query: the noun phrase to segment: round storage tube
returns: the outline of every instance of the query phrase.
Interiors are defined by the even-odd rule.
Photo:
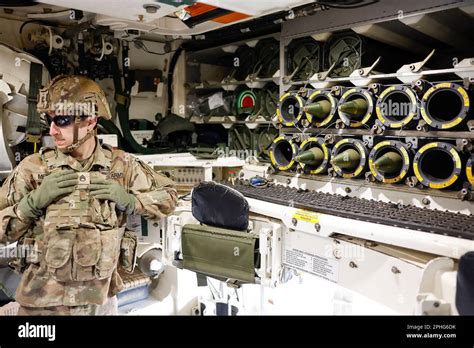
[[[342,96],[338,104],[338,113],[340,118],[346,126],[354,128],[360,127],[367,124],[370,120],[374,109],[374,99],[372,94],[367,90],[360,88],[353,88],[346,91]]]
[[[398,129],[406,126],[413,121],[418,111],[416,95],[411,88],[404,86],[392,86],[385,89],[379,96],[376,103],[376,111],[377,117],[387,128]]]
[[[436,129],[450,129],[455,127],[462,123],[467,117],[470,107],[470,99],[466,90],[461,86],[454,83],[440,83],[427,90],[422,99],[420,111],[423,118],[427,124]]]
[[[410,156],[405,144],[398,141],[388,140],[379,143],[374,146],[369,155],[369,169],[376,180],[385,183],[397,183],[402,181],[406,176],[410,168]]]
[[[462,167],[460,157],[454,146],[448,143],[440,142],[433,142],[425,145],[419,149],[414,158],[413,169],[416,177],[423,185],[431,188],[440,189],[446,188],[454,184],[458,179],[461,173]]]
[[[269,154],[272,164],[280,170],[285,171],[293,168],[296,164],[295,158],[298,153],[298,147],[292,140],[287,138],[282,135],[274,140]]]
[[[334,145],[331,155],[331,164],[337,174],[345,178],[352,178],[361,176],[365,170],[368,154],[367,150],[362,141],[355,139],[343,139]]]
[[[330,153],[323,139],[321,138],[312,137],[307,139],[301,143],[298,155],[294,158],[298,163],[305,173],[312,174],[317,174],[326,173],[328,166]]]
[[[279,120],[284,126],[289,127],[294,126],[299,123],[304,114],[303,107],[304,109],[304,101],[302,97],[294,93],[285,93],[280,99],[279,105],[277,111],[277,115]]]
[[[467,162],[466,169],[466,174],[468,181],[473,188],[474,188],[474,173],[473,169],[474,163],[474,154],[471,154],[471,155]]]
[[[330,92],[318,90],[311,93],[304,107],[305,114],[310,126],[314,125],[316,127],[323,127],[327,125],[334,120],[337,111],[337,107],[338,103],[336,99]]]

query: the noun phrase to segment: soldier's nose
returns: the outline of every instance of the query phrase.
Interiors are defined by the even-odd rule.
[[[50,130],[49,132],[51,136],[57,135],[61,133],[60,132],[58,128],[54,123],[53,121],[50,126]]]

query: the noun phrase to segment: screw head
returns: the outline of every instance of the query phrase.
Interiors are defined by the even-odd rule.
[[[296,218],[292,218],[292,223],[295,227],[297,224],[297,219]]]
[[[160,7],[159,5],[155,4],[144,4],[143,6],[147,13],[151,14],[155,14]]]

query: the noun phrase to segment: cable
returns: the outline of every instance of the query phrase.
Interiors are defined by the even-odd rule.
[[[49,37],[49,45],[48,56],[50,56],[52,52],[53,46],[53,42],[52,44],[53,39],[53,35],[52,30],[49,26],[46,26],[47,31],[48,29]]]
[[[30,20],[26,21],[20,26],[19,30],[19,34],[21,34],[24,27],[28,24],[33,23],[40,24],[46,26],[55,27],[54,23],[42,20],[38,20],[34,19],[36,20]]]
[[[191,195],[191,192],[190,192],[186,194],[178,197],[178,201],[179,200],[189,201],[191,199],[187,198],[187,197]]]
[[[321,6],[328,7],[326,8],[345,9],[351,9],[364,7],[379,2],[379,0],[368,0],[370,1],[362,0],[353,0],[331,1],[323,1],[319,0],[315,2]]]
[[[166,55],[172,52],[174,52],[177,50],[171,50],[167,52],[160,53],[158,52],[150,51],[143,42],[144,41],[139,40],[135,40],[134,43],[135,47],[144,51],[147,53],[157,55],[163,56],[161,55]]]

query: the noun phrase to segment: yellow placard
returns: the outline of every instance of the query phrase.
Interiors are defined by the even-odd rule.
[[[314,224],[319,223],[320,219],[320,214],[304,210],[302,210],[298,209],[293,215],[292,217],[298,220],[308,222]]]

